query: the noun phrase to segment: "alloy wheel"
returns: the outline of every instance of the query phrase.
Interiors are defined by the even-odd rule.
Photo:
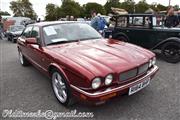
[[[66,84],[65,83],[62,76],[57,72],[54,72],[52,76],[52,81],[53,89],[55,93],[56,96],[61,103],[65,103],[67,100],[67,96],[68,98],[67,93]]]

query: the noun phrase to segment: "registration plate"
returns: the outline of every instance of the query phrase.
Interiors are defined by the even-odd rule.
[[[150,81],[150,78],[149,78],[145,80],[144,81],[133,86],[129,88],[129,95],[131,95],[139,91],[144,88],[148,85],[149,85]]]

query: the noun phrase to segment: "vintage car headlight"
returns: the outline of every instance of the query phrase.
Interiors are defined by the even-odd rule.
[[[101,84],[101,79],[99,78],[95,78],[92,82],[92,88],[95,89],[99,88]]]
[[[106,76],[105,81],[105,85],[110,85],[112,83],[113,79],[113,75],[111,74],[110,74]]]

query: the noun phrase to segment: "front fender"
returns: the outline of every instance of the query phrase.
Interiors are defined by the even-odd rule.
[[[65,67],[64,69],[64,66],[60,66],[59,64],[55,63],[51,63],[48,68],[49,74],[50,77],[51,75],[50,71],[53,69],[51,68],[53,68],[57,69],[63,76],[66,80],[69,85],[71,85],[71,84],[79,87],[80,88],[89,88],[88,83],[89,85],[89,82],[87,78],[81,76],[81,78],[79,75],[75,74],[76,73],[71,71],[67,70],[69,71],[64,71]]]
[[[162,41],[156,45],[156,46],[152,48],[152,50],[157,49],[162,47],[162,45],[168,42],[176,42],[180,44],[180,38],[176,37],[169,37],[171,38],[167,38],[167,39]]]
[[[129,42],[129,38],[125,33],[121,32],[119,32],[113,35],[114,40],[115,38],[116,40],[118,36],[124,36]]]
[[[55,68],[60,72],[61,72],[69,84],[70,82],[68,78],[63,69],[64,68],[62,68],[56,63],[51,63],[48,68],[48,71],[51,71],[50,70],[52,67]],[[49,76],[50,76],[50,72],[49,72]]]

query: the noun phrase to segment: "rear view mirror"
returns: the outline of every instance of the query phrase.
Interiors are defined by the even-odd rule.
[[[38,44],[37,39],[38,38],[27,38],[26,41],[27,44]]]

